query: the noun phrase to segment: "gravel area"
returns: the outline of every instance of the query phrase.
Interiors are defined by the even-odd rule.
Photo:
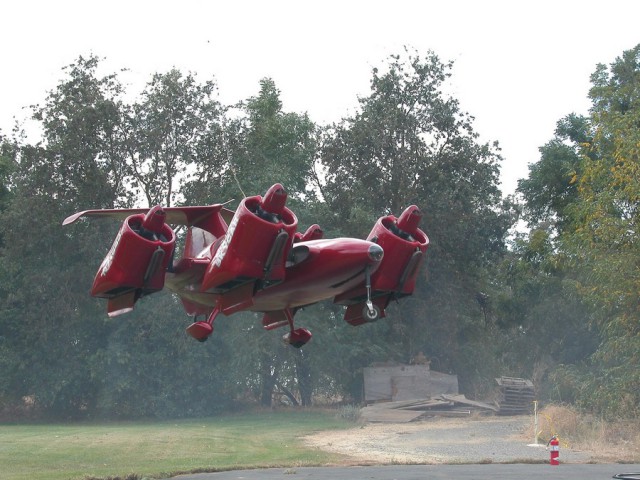
[[[344,431],[321,432],[304,438],[308,445],[324,450],[345,454],[354,460],[365,463],[410,463],[433,464],[470,463],[544,463],[549,461],[549,451],[544,446],[530,446],[533,442],[532,433],[531,417],[481,417],[462,419],[436,418],[412,423],[396,424],[367,424]],[[560,458],[563,463],[587,463],[591,458],[591,453],[578,451],[561,444]]]

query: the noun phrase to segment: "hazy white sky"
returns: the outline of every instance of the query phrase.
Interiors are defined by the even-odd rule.
[[[538,160],[538,148],[551,138],[557,120],[570,112],[587,113],[589,77],[598,63],[610,64],[625,51],[640,43],[640,0],[539,0],[535,2],[520,0],[226,0],[164,0],[56,1],[17,0],[0,3],[0,49],[3,69],[0,78],[0,129],[8,134],[15,118],[24,118],[24,106],[41,102],[62,77],[61,68],[80,56],[92,53],[105,58],[105,73],[127,68],[132,72],[119,78],[131,83],[130,93],[138,93],[154,72],[165,72],[174,67],[195,73],[200,81],[216,78],[222,103],[232,103],[258,93],[260,78],[271,77],[276,81],[286,111],[307,112],[318,124],[336,121],[355,110],[358,95],[368,95],[372,66],[383,65],[388,55],[401,52],[405,44],[424,54],[431,49],[445,61],[455,61],[450,89],[465,111],[476,117],[475,128],[484,141],[498,140],[503,150],[502,189],[512,194],[518,178],[527,176],[527,165]]]

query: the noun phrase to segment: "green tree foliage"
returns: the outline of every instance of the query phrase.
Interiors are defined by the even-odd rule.
[[[280,93],[271,79],[262,79],[258,95],[238,105],[235,118],[225,120],[221,151],[216,155],[200,157],[197,172],[185,190],[189,204],[219,202],[242,195],[263,195],[272,184],[283,183],[290,197],[289,206],[298,212],[305,194],[315,155],[315,126],[307,116],[283,111]],[[215,324],[225,323],[230,331],[225,334],[243,347],[235,349],[230,359],[233,371],[245,382],[239,384],[252,392],[262,405],[270,407],[274,391],[283,392],[292,402],[309,403],[310,399],[306,370],[307,362],[304,354],[293,351],[281,341],[282,331],[261,332],[261,316],[256,314],[235,315],[232,319],[219,318]]]
[[[582,174],[582,148],[590,139],[589,118],[571,114],[558,121],[554,138],[540,149],[540,160],[530,165],[528,177],[518,182],[518,191],[524,200],[524,217],[530,228],[527,234],[518,235],[513,244],[512,252],[500,266],[498,278],[504,287],[499,297],[499,324],[509,340],[509,347],[505,353],[510,358],[507,362],[519,376],[533,377],[541,391],[565,401],[567,392],[560,392],[549,382],[544,381],[554,365],[580,362],[596,350],[598,339],[597,332],[591,327],[590,318],[591,313],[576,289],[575,277],[572,272],[570,259],[561,247],[560,238],[572,230],[573,211],[579,199],[577,178]]]
[[[11,179],[11,174],[13,170],[16,146],[1,134],[0,135],[0,211],[4,210],[10,201],[11,195],[10,185]]]
[[[586,248],[581,260],[588,262],[594,274],[589,283],[594,288],[593,292],[601,303],[608,305],[617,313],[627,316],[632,329],[637,327],[637,318],[634,313],[637,296],[637,286],[638,232],[640,187],[640,45],[634,49],[626,52],[608,69],[601,64],[592,77],[593,86],[589,94],[593,102],[592,113],[593,140],[583,146],[590,155],[585,155],[583,173],[579,180],[580,204],[576,210],[576,238],[581,246]]]
[[[213,80],[199,84],[193,75],[183,76],[181,72],[175,69],[165,74],[155,74],[141,95],[141,100],[130,107],[126,116],[128,135],[126,144],[127,154],[127,169],[134,191],[144,196],[149,206],[159,204],[170,207],[182,194],[180,186],[189,172],[200,160],[220,159],[222,106],[215,98],[216,86]]]
[[[120,97],[122,88],[114,74],[96,78],[99,59],[93,56],[86,58],[80,57],[77,62],[64,68],[69,80],[60,83],[47,97],[45,105],[34,109],[34,120],[39,121],[43,131],[43,143],[39,146],[46,155],[30,155],[34,163],[24,175],[24,179],[32,182],[33,187],[47,184],[47,178],[55,198],[65,202],[65,207],[84,205],[91,199],[95,207],[113,207],[115,200],[124,205],[130,201],[131,195],[123,176],[122,153],[123,134]]]
[[[234,164],[240,177],[261,191],[278,182],[286,185],[289,193],[299,198],[307,189],[312,169],[315,152],[315,127],[306,114],[288,113],[283,112],[280,93],[272,79],[265,78],[261,81],[259,95],[248,100],[244,106],[247,115],[248,127],[245,133],[245,143],[246,147],[245,158],[235,159]]]
[[[597,309],[596,313],[604,341],[593,359],[599,367],[592,375],[592,385],[599,385],[589,399],[601,410],[636,415],[640,407],[640,377],[639,373],[640,351],[640,318],[637,306],[640,281],[639,268],[640,252],[638,238],[640,195],[640,45],[626,52],[608,67],[600,64],[591,79],[593,86],[589,94],[593,104],[591,111],[591,129],[593,140],[583,145],[585,152],[583,170],[578,186],[580,201],[575,210],[575,228],[572,235],[567,238],[567,246],[575,256],[575,267],[580,274],[580,291]]]
[[[395,359],[406,361],[420,352],[437,359],[434,368],[464,370],[457,347],[464,343],[465,332],[484,318],[476,297],[488,282],[483,268],[503,252],[505,234],[511,222],[509,212],[503,207],[498,182],[500,156],[497,145],[479,143],[469,115],[460,110],[459,101],[443,94],[443,84],[450,75],[451,65],[442,63],[432,51],[424,58],[410,53],[390,57],[388,65],[373,70],[370,95],[360,99],[360,110],[326,132],[321,152],[322,161],[326,168],[325,183],[320,185],[324,198],[338,220],[346,225],[346,234],[364,236],[380,214],[391,213],[398,215],[410,204],[420,205],[424,213],[423,227],[431,241],[427,264],[418,283],[417,296],[402,305],[402,320],[388,323],[389,337],[401,343]]]
[[[315,125],[306,115],[283,111],[280,93],[272,79],[266,78],[261,80],[259,94],[236,106],[225,120],[220,144],[223,148],[208,156],[200,155],[197,170],[185,190],[189,202],[220,201],[265,193],[268,188],[277,182],[285,185],[294,205],[299,205],[296,200],[302,198],[306,192],[312,170],[316,146]]]
[[[117,130],[119,85],[112,76],[96,78],[97,58],[81,59],[66,68],[68,79],[50,93],[44,106],[36,108],[34,116],[43,126],[44,142],[35,146],[21,145],[13,149],[14,167],[11,182],[11,200],[0,216],[5,241],[1,259],[5,284],[1,314],[5,339],[15,354],[6,379],[13,397],[34,396],[41,407],[56,415],[71,415],[95,404],[95,382],[85,364],[103,345],[106,324],[96,316],[95,301],[86,297],[87,287],[77,279],[91,279],[90,265],[98,261],[95,245],[104,238],[105,230],[100,228],[91,231],[63,232],[59,223],[67,214],[87,204],[109,207],[114,205],[115,193],[122,189],[115,165],[117,159],[111,141]]]
[[[19,353],[11,341],[11,333],[16,322],[7,318],[4,322],[0,322],[0,372],[4,372],[0,376],[0,413],[5,404],[9,405],[14,404],[17,396],[12,393],[12,385],[15,380],[15,368],[19,363]],[[11,196],[10,184],[12,171],[15,159],[15,152],[16,146],[0,133],[0,212],[4,212],[9,204]],[[0,271],[0,299],[7,299],[11,288],[11,277],[6,275],[5,271]],[[4,235],[0,235],[0,249],[4,248]],[[4,264],[4,259],[0,255],[0,267]]]
[[[536,227],[541,221],[556,230],[562,230],[571,218],[570,208],[578,198],[577,178],[580,172],[582,159],[580,146],[589,141],[588,120],[584,117],[572,114],[559,121],[556,130],[555,138],[540,148],[540,160],[529,167],[529,176],[518,181],[518,190],[525,200],[525,215],[530,227]]]
[[[430,357],[433,369],[458,373],[465,391],[480,390],[479,383],[491,380],[510,353],[496,338],[500,288],[491,270],[504,253],[504,238],[513,218],[510,206],[502,201],[498,187],[499,150],[497,144],[480,144],[470,116],[442,90],[452,67],[430,52],[425,58],[412,54],[392,56],[386,66],[373,70],[370,95],[361,99],[357,114],[324,130],[319,148],[317,127],[306,115],[283,111],[280,93],[271,79],[261,80],[258,95],[230,108],[218,103],[213,81],[201,83],[175,70],[154,76],[137,102],[125,103],[116,75],[98,76],[98,58],[81,59],[66,69],[66,76],[34,113],[43,130],[42,143],[17,145],[2,151],[11,166],[9,202],[0,216],[6,243],[0,258],[3,274],[0,344],[0,388],[16,401],[29,394],[51,415],[158,416],[205,415],[251,397],[269,406],[276,392],[292,403],[309,404],[313,394],[362,399],[361,369],[376,361],[408,361],[420,352]],[[263,331],[258,315],[250,313],[217,319],[213,338],[201,345],[184,336],[184,313],[175,298],[161,294],[140,301],[132,315],[107,320],[102,303],[87,296],[88,285],[118,226],[108,222],[80,222],[64,229],[59,224],[70,213],[84,209],[130,206],[137,202],[205,204],[262,193],[276,182],[285,184],[302,229],[319,222],[328,235],[365,236],[379,215],[398,214],[410,204],[420,205],[424,213],[423,227],[432,242],[413,297],[389,308],[386,320],[354,328],[342,321],[343,309],[327,303],[296,312],[296,323],[314,331],[314,340],[300,351],[282,345],[280,331]],[[580,131],[578,123],[567,122],[567,132]]]
[[[90,368],[97,384],[97,397],[94,415],[105,417],[130,418],[150,417],[161,418],[174,418],[210,415],[234,408],[233,401],[237,396],[238,373],[228,368],[228,359],[235,355],[228,338],[214,335],[206,344],[199,344],[185,333],[186,318],[179,302],[167,293],[156,294],[153,300],[139,302],[134,313],[111,321],[110,330],[103,348],[91,358]],[[105,317],[102,310],[98,316]]]
[[[511,374],[533,379],[541,398],[557,398],[557,393],[549,382],[543,381],[555,365],[577,363],[596,350],[598,338],[589,321],[590,311],[576,291],[574,280],[565,255],[558,253],[554,235],[541,228],[531,230],[526,239],[520,238],[516,239],[512,250],[501,264],[495,281],[504,286],[495,303],[497,314],[496,323],[507,342],[501,348],[501,355]]]
[[[610,65],[599,65],[591,78],[592,87],[589,93],[592,105],[589,117],[570,115],[559,122],[555,140],[541,148],[541,160],[531,167],[529,178],[520,182],[519,189],[525,198],[530,224],[539,226],[531,234],[519,263],[529,271],[516,276],[538,288],[558,286],[547,291],[542,307],[549,312],[541,318],[543,328],[557,328],[560,320],[572,326],[580,342],[569,356],[558,351],[553,357],[567,363],[550,373],[550,383],[562,400],[574,402],[605,415],[636,416],[640,407],[640,378],[638,374],[640,320],[637,307],[638,289],[638,201],[640,197],[640,45],[625,52]],[[529,275],[536,264],[546,266],[543,278]],[[536,246],[541,235],[546,235],[548,248],[541,252]],[[540,307],[527,309],[527,315],[540,311]],[[543,345],[543,337],[535,337],[534,344]],[[569,337],[561,333],[557,339],[567,342]],[[528,258],[526,252],[537,251],[535,258]]]
[[[199,136],[201,132],[184,133],[195,124],[212,125],[217,106],[214,101],[211,108],[201,108],[202,88],[189,78],[180,84],[181,76],[173,71],[165,77],[154,77],[163,87],[145,89],[144,102],[134,108],[121,102],[122,89],[115,76],[97,77],[98,58],[82,58],[65,69],[66,77],[48,96],[44,106],[35,108],[34,117],[42,126],[43,142],[36,145],[20,145],[6,150],[15,166],[11,175],[11,201],[0,217],[6,241],[2,251],[3,299],[0,315],[3,371],[1,384],[11,401],[17,404],[24,395],[35,399],[37,406],[51,416],[102,415],[122,416],[206,414],[219,409],[225,402],[224,369],[203,370],[198,367],[203,359],[215,367],[218,358],[199,350],[182,355],[186,347],[175,340],[184,336],[181,309],[169,295],[156,299],[167,308],[145,310],[145,301],[140,302],[139,314],[116,320],[106,319],[104,304],[88,296],[89,284],[119,225],[112,222],[82,222],[63,228],[60,221],[77,210],[130,205],[135,199],[134,182],[147,182],[147,201],[171,200],[172,181],[183,169],[181,163],[203,152],[213,133],[206,129],[207,140]],[[173,130],[162,123],[166,118],[149,119],[149,112],[172,111]],[[202,117],[202,121],[183,113],[192,109]],[[139,111],[141,122],[132,122],[131,111]],[[164,142],[157,139],[162,127],[168,128]],[[179,89],[173,97],[166,90]],[[185,145],[174,151],[176,143]]]

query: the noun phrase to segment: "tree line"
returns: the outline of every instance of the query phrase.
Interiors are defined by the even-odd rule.
[[[423,55],[407,49],[372,70],[369,95],[358,98],[355,113],[329,125],[317,125],[306,113],[284,112],[279,89],[269,77],[260,81],[256,95],[231,106],[219,102],[216,82],[175,70],[154,75],[132,102],[117,74],[99,75],[100,58],[82,57],[63,69],[62,79],[31,113],[42,134],[36,143],[20,132],[0,136],[0,406],[4,419],[28,414],[57,418],[116,418],[202,416],[254,404],[271,406],[277,398],[298,406],[331,401],[362,402],[362,368],[376,362],[408,362],[422,354],[430,360],[432,369],[458,375],[461,390],[471,398],[489,398],[498,375],[534,378],[540,401],[567,401],[605,416],[636,416],[640,401],[637,222],[640,113],[640,45],[593,72],[589,94],[593,104],[588,115],[570,114],[559,120],[554,138],[540,148],[540,155],[518,187],[518,195],[504,198],[499,188],[500,144],[480,141],[471,116],[442,87],[454,68],[431,51]],[[204,344],[195,343],[183,331],[189,322],[176,298],[162,292],[139,302],[134,313],[108,320],[102,302],[87,295],[92,278],[120,226],[108,221],[82,222],[63,228],[60,222],[69,214],[90,208],[210,204],[262,193],[275,182],[285,184],[302,229],[317,222],[328,236],[365,237],[379,216],[402,211],[408,204],[420,205],[431,244],[413,296],[389,308],[387,319],[355,328],[342,321],[342,309],[329,303],[310,306],[297,314],[297,324],[311,328],[315,338],[300,351],[282,345],[279,332],[264,331],[256,314],[244,313],[217,320],[215,334]],[[528,223],[527,233],[513,233],[520,219]]]

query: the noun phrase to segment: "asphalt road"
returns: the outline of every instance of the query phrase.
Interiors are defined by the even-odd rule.
[[[610,479],[617,474],[633,472],[640,472],[640,465],[600,464],[568,464],[557,466],[552,466],[545,464],[488,464],[484,465],[407,465],[364,467],[311,467],[246,470],[212,473],[191,474],[173,477],[173,480],[297,480],[301,479],[322,480],[471,480],[511,480],[515,479],[532,480],[564,480],[568,479],[591,480],[599,480]]]

